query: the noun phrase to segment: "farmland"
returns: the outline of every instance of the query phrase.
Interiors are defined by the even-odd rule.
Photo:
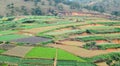
[[[16,17],[15,17],[11,20],[0,20],[1,25],[0,26],[0,62],[10,65],[27,66],[54,66],[55,62],[57,66],[99,66],[108,65],[105,63],[109,61],[106,60],[113,59],[114,55],[117,58],[119,58],[120,53],[120,25],[119,21],[115,20],[111,20],[107,18],[98,17],[80,16],[68,16],[61,18],[57,16],[24,16],[20,18]],[[10,18],[8,17],[3,17],[6,18]]]

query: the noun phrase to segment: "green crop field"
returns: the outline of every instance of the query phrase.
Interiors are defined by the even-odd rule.
[[[85,62],[85,60],[81,59],[81,58],[74,55],[70,53],[60,49],[58,49],[58,60],[75,60],[83,62]]]
[[[55,50],[57,49],[53,48],[48,48],[40,47],[36,47],[34,48],[29,52],[27,53],[25,57],[28,58],[40,58],[53,59],[55,57],[55,53],[56,51]]]
[[[12,34],[18,32],[16,31],[11,30],[8,30],[4,31],[0,31],[0,34],[3,35]]]
[[[25,57],[28,58],[41,58],[48,59],[52,59],[56,57],[56,49],[54,48],[48,48],[40,47],[36,47],[34,48],[29,52],[27,53]],[[57,49],[57,56],[58,54],[57,59],[60,60],[75,60],[84,62],[86,60],[81,59],[81,58],[74,55],[70,53],[60,49]]]
[[[10,34],[12,35],[8,35],[0,36],[0,41],[7,41],[16,39],[28,37],[29,36],[15,34]]]

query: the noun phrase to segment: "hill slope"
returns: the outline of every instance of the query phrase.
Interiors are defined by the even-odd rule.
[[[84,10],[84,8],[87,9],[89,10],[87,11],[91,10],[100,12],[104,12],[119,16],[120,14],[120,1],[118,0],[0,0],[0,16],[5,16],[20,15],[54,15],[59,11],[77,11]]]

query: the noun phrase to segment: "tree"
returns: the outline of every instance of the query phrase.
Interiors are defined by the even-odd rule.
[[[63,10],[63,5],[58,5],[58,10],[63,11],[64,9]]]
[[[26,7],[25,6],[21,6],[21,9],[23,13],[23,15],[28,15],[28,12]]]
[[[80,4],[77,2],[71,2],[70,7],[72,9],[79,9],[80,8]]]
[[[84,48],[89,49],[95,49],[99,47],[96,46],[96,42],[88,42],[90,43],[85,43],[87,44],[83,45]]]
[[[32,15],[42,15],[42,11],[41,11],[40,7],[36,7],[38,8],[32,8]]]
[[[113,15],[120,16],[120,11],[112,11],[111,15],[112,14]]]

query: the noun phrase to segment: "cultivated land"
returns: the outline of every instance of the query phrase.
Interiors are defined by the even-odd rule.
[[[69,17],[67,16],[62,18],[57,16],[28,16],[22,17],[21,15],[21,18],[15,17],[5,17],[8,19],[4,20],[1,17],[0,21],[1,25],[0,26],[0,62],[4,62],[4,63],[12,65],[25,66],[36,66],[34,65],[41,66],[55,66],[53,65],[62,66],[97,66],[95,65],[102,66],[107,66],[106,61],[111,58],[115,55],[120,55],[120,21],[112,20],[111,20],[107,18],[89,16],[73,16]],[[4,27],[2,26],[5,25]]]
[[[18,46],[14,48],[7,51],[1,54],[12,56],[23,57],[27,54],[26,53],[30,51],[33,47],[26,47],[22,46]]]

